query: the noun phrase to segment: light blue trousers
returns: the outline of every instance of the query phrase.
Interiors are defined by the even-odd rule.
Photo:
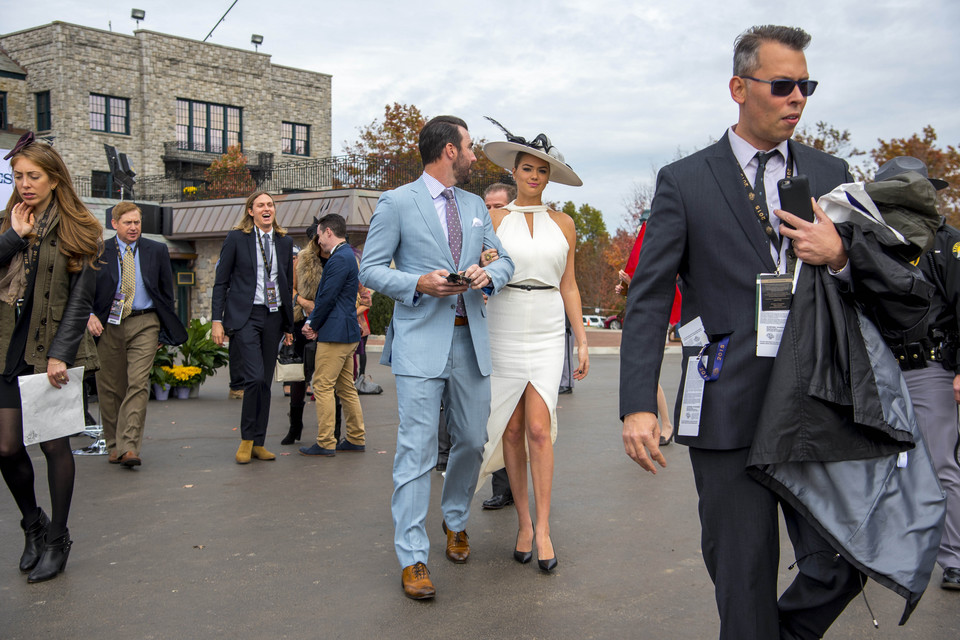
[[[395,529],[395,548],[401,567],[428,561],[429,541],[425,526],[430,496],[431,473],[436,465],[438,453],[438,423],[441,399],[444,405],[451,445],[441,500],[442,517],[451,531],[465,530],[478,478],[483,449],[487,439],[486,426],[490,408],[490,377],[480,374],[468,326],[456,326],[447,365],[438,378],[396,375],[399,420],[397,447],[393,471],[394,489],[391,505]]]

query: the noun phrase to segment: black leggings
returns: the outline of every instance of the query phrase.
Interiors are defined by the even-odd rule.
[[[0,408],[0,471],[26,523],[32,522],[37,514],[37,503],[34,488],[34,469],[29,455],[23,443],[22,422],[20,408]],[[48,539],[55,539],[66,533],[68,516],[74,487],[75,466],[68,436],[39,444],[46,459],[49,490],[51,497],[51,524],[48,530]]]

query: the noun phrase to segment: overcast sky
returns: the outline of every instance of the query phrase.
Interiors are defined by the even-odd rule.
[[[449,113],[465,118],[474,137],[502,139],[500,132],[481,117],[490,114],[516,134],[529,138],[545,132],[585,182],[583,188],[549,185],[544,198],[600,207],[611,231],[621,224],[625,200],[635,182],[652,184],[656,169],[683,153],[705,146],[737,120],[737,110],[728,93],[734,37],[751,25],[769,23],[801,26],[814,36],[806,57],[811,77],[821,83],[808,103],[801,124],[822,121],[851,132],[856,147],[871,150],[879,138],[905,137],[933,124],[943,145],[960,146],[960,3],[955,0],[810,0],[794,3],[745,0],[649,2],[614,0],[487,0],[483,2],[287,1],[259,2],[240,0],[208,41],[248,49],[252,32],[265,36],[260,51],[270,54],[274,63],[333,74],[333,152],[356,137],[357,128],[381,116],[385,103],[412,103],[428,116]],[[0,0],[0,32],[10,32],[59,20],[126,33],[134,31],[131,7],[147,11],[141,28],[202,40],[233,1],[129,0],[15,2]]]

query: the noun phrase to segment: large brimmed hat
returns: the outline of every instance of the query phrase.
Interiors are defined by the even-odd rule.
[[[898,156],[888,161],[881,166],[876,173],[874,180],[876,182],[887,180],[908,171],[913,171],[919,174],[925,178],[938,190],[949,187],[949,183],[941,179],[934,178],[930,178],[928,174],[928,169],[924,162],[914,157],[908,156]]]
[[[514,169],[516,156],[520,153],[526,153],[548,162],[551,168],[549,181],[572,186],[582,186],[583,182],[570,166],[565,163],[563,156],[551,143],[545,134],[539,134],[532,141],[528,142],[523,138],[512,134],[497,121],[485,116],[485,118],[503,130],[507,137],[507,141],[496,141],[485,144],[483,148],[484,154],[492,161],[499,166],[510,171]]]

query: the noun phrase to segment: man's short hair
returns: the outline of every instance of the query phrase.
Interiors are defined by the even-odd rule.
[[[498,182],[490,185],[484,190],[483,195],[484,200],[489,194],[501,191],[506,191],[508,202],[515,199],[517,194],[517,190],[515,186]]]
[[[340,214],[331,213],[320,218],[318,222],[317,235],[322,234],[325,230],[329,228],[337,238],[345,239],[347,234],[346,223],[345,219]]]
[[[758,51],[761,44],[766,41],[776,42],[796,51],[803,51],[809,44],[811,36],[800,28],[772,25],[761,25],[752,27],[739,35],[735,41],[734,54],[733,75],[740,77],[753,74],[759,67]]]
[[[453,116],[444,115],[435,117],[428,121],[420,132],[418,145],[422,162],[425,166],[439,159],[447,143],[452,143],[459,151],[462,141],[462,136],[459,127],[468,128],[464,120]]]
[[[142,212],[137,205],[129,201],[122,201],[113,207],[111,215],[113,221],[118,222],[123,215],[132,211],[136,211],[141,214],[142,219]]]

